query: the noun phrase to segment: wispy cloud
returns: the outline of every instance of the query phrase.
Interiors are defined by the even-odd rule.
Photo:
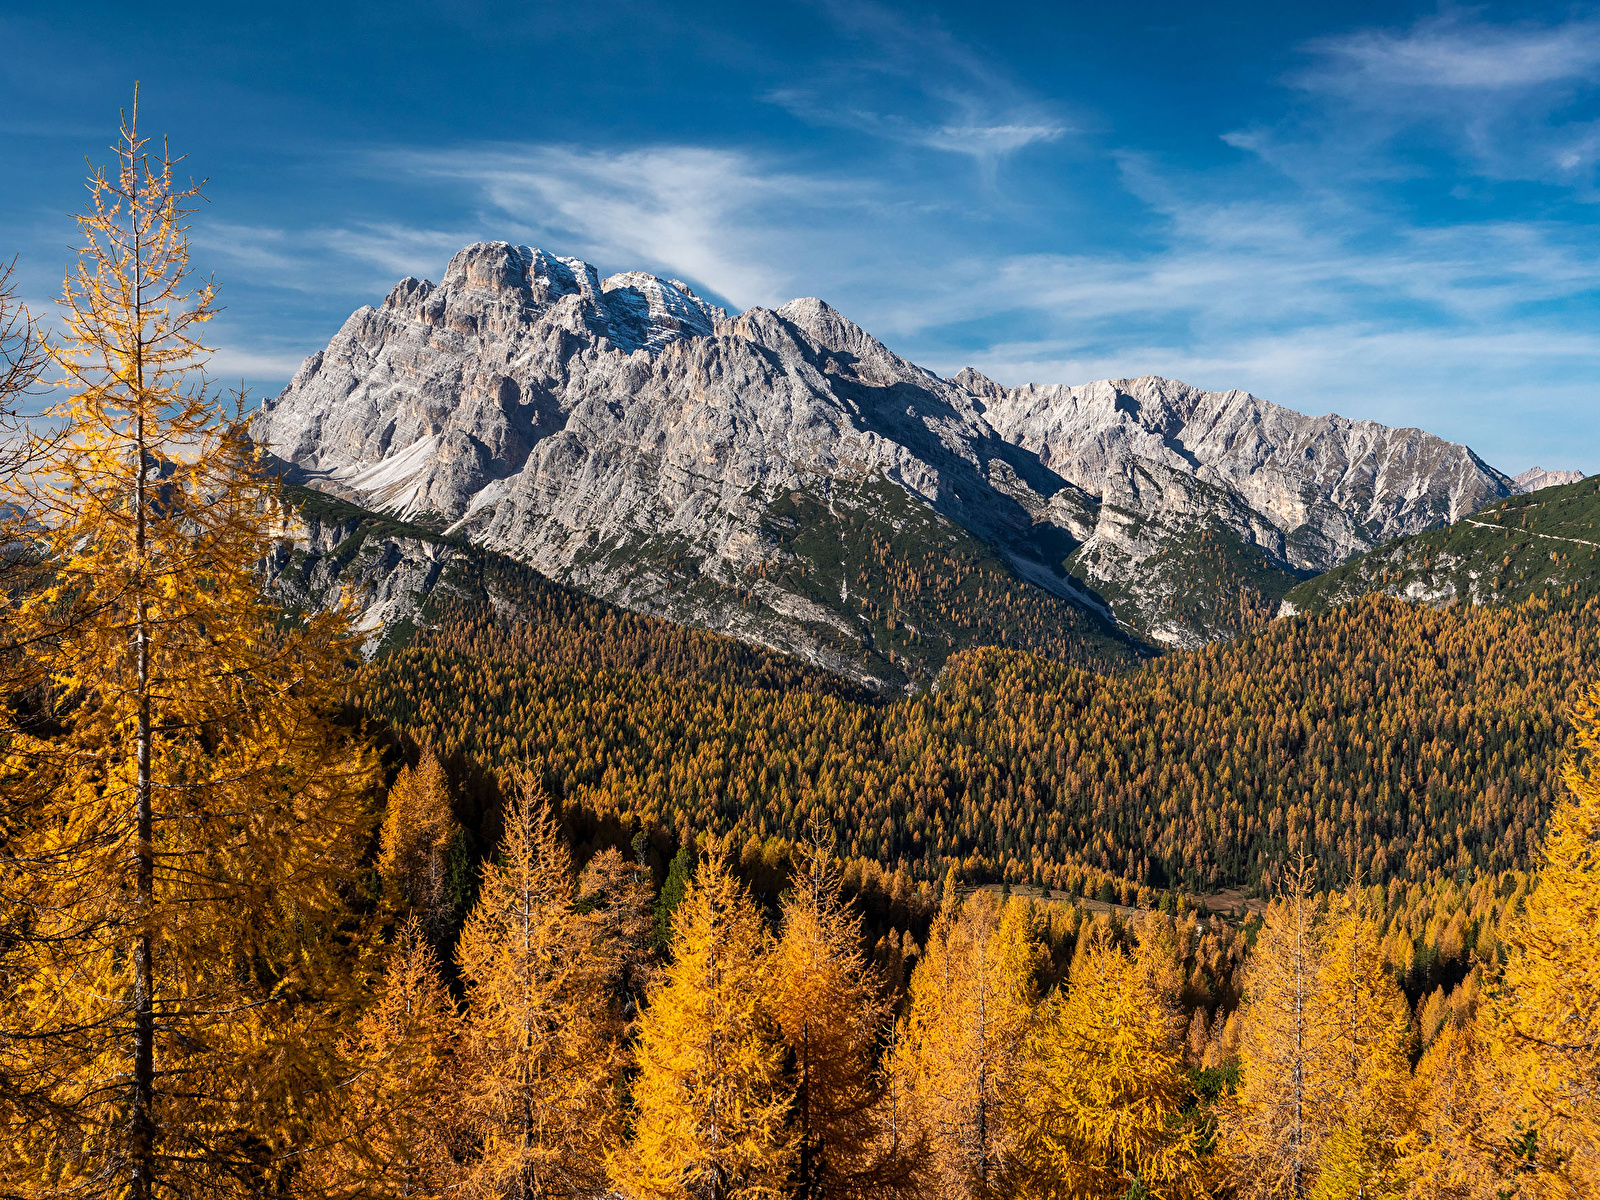
[[[374,301],[401,274],[437,276],[452,251],[477,238],[508,238],[587,258],[605,270],[642,269],[683,278],[741,308],[816,293],[919,362],[949,372],[971,362],[1008,384],[1161,373],[1211,388],[1240,387],[1292,407],[1422,426],[1471,443],[1499,466],[1577,466],[1584,439],[1541,432],[1547,421],[1506,422],[1508,405],[1536,414],[1595,410],[1585,379],[1600,378],[1600,260],[1589,225],[1520,209],[1433,208],[1422,220],[1397,197],[1396,180],[1446,189],[1462,178],[1538,180],[1584,195],[1595,158],[1583,121],[1564,122],[1563,100],[1600,86],[1600,25],[1490,27],[1475,17],[1437,18],[1400,31],[1367,30],[1310,45],[1308,67],[1290,80],[1291,111],[1279,121],[1226,135],[1250,156],[1227,171],[1183,166],[1160,156],[1075,142],[1073,151],[1110,160],[1096,184],[1121,207],[1127,235],[1112,243],[1074,243],[1064,229],[1059,249],[1018,254],[985,173],[1019,149],[1065,137],[1072,122],[935,26],[873,7],[832,10],[848,52],[772,98],[808,120],[984,163],[977,175],[941,156],[894,156],[845,176],[800,154],[753,148],[662,143],[596,149],[537,143],[367,150],[348,159],[399,191],[433,189],[431,210],[460,214],[445,227],[376,221],[303,231],[209,226],[207,246],[237,269],[300,291],[326,291],[330,271]],[[289,374],[297,355],[229,340],[234,363]]]
[[[412,226],[396,221],[351,222],[335,227],[292,228],[207,221],[196,226],[195,245],[233,280],[318,295],[335,294],[375,299],[406,273],[437,278],[449,256],[471,241],[490,239],[521,241],[590,260],[605,270],[641,269],[683,278],[739,307],[782,304],[817,275],[818,244],[866,252],[860,230],[907,206],[874,180],[844,180],[745,151],[674,145],[607,151],[549,145],[500,143],[433,149],[376,148],[353,156],[363,172],[408,189],[442,192],[446,208],[472,217],[450,228]]]
[[[954,37],[932,18],[910,18],[883,5],[869,2],[841,3],[836,1],[822,6],[855,51],[814,67],[807,81],[771,90],[766,97],[809,123],[851,129],[899,143],[968,156],[991,174],[999,160],[1030,145],[1058,141],[1073,129],[1053,106],[1030,94],[997,63]]]
[[[232,387],[237,380],[284,379],[292,376],[306,355],[292,351],[270,351],[223,344],[214,349],[207,363],[208,374],[223,388]]]
[[[1583,199],[1600,200],[1594,176],[1600,157],[1600,124],[1587,115],[1600,80],[1600,20],[1579,16],[1558,24],[1496,23],[1477,13],[1451,13],[1422,20],[1405,30],[1365,30],[1312,41],[1304,47],[1311,61],[1287,80],[1305,99],[1306,105],[1281,122],[1234,131],[1226,140],[1261,156],[1298,179],[1391,180],[1443,174],[1446,168],[1428,163],[1418,150],[1429,146],[1449,157],[1456,168],[1489,181],[1532,181],[1578,188]]]
[[[677,274],[705,285],[738,305],[781,302],[789,276],[782,253],[773,244],[787,221],[815,219],[816,211],[854,203],[864,192],[861,185],[785,169],[742,152],[687,146],[658,146],[611,152],[536,145],[502,146],[383,153],[379,158],[386,168],[420,180],[447,181],[471,190],[484,214],[483,223],[535,242],[598,261]]]
[[[899,143],[966,155],[986,165],[1034,143],[1057,141],[1069,131],[1067,126],[1051,118],[1041,107],[1025,105],[998,110],[972,93],[943,92],[941,97],[952,111],[945,120],[918,120],[901,114],[839,103],[826,89],[788,88],[771,90],[766,98],[811,123],[847,128]]]
[[[193,234],[194,245],[235,279],[312,294],[384,293],[400,276],[434,272],[443,258],[480,235],[472,228],[445,230],[412,227],[398,222],[354,222],[337,227],[300,229],[210,221],[198,223]]]
[[[1359,96],[1382,92],[1434,89],[1468,92],[1510,91],[1600,77],[1600,21],[1580,18],[1555,26],[1493,24],[1458,14],[1424,19],[1408,30],[1364,30],[1340,37],[1317,39],[1307,47],[1320,61],[1297,78],[1302,87],[1326,89]]]
[[[1493,461],[1526,466],[1514,444],[1486,440],[1508,395],[1547,397],[1572,391],[1556,377],[1600,367],[1600,336],[1548,313],[1600,291],[1600,264],[1582,233],[1558,222],[1508,221],[1412,227],[1325,188],[1265,200],[1133,153],[1121,155],[1121,188],[1151,226],[1139,250],[983,255],[947,212],[918,205],[894,179],[836,180],[776,159],[736,151],[665,145],[610,152],[532,145],[448,149],[374,152],[370,166],[391,179],[449,188],[474,223],[457,231],[371,225],[299,233],[233,227],[208,233],[240,266],[301,285],[327,273],[331,254],[373,279],[372,300],[403,273],[437,276],[451,252],[477,237],[505,237],[588,258],[607,270],[639,268],[688,279],[741,307],[815,292],[919,361],[949,373],[971,362],[1005,382],[1078,382],[1095,377],[1166,374],[1212,388],[1240,387],[1293,407],[1428,427],[1475,443]],[[240,344],[218,363],[257,364],[256,376],[290,374],[298,355]]]

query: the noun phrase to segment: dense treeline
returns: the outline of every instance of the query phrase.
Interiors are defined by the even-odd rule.
[[[387,1194],[702,1196],[1173,1197],[1578,1197],[1600,1182],[1600,1123],[1591,1091],[1600,1078],[1600,1034],[1588,1002],[1600,992],[1588,948],[1600,901],[1592,844],[1600,825],[1600,787],[1574,770],[1542,857],[1543,876],[1312,893],[1308,862],[1295,865],[1282,896],[1242,926],[1150,911],[1126,919],[981,889],[962,896],[949,874],[922,936],[866,956],[862,925],[820,840],[789,850],[782,897],[762,909],[737,876],[772,868],[748,847],[737,860],[719,838],[695,838],[653,900],[647,867],[607,848],[576,870],[546,803],[525,773],[512,782],[502,840],[453,952],[465,992],[458,1000],[443,985],[437,946],[450,956],[451,935],[431,925],[451,805],[438,764],[427,758],[396,781],[383,834],[381,896],[397,932],[387,977],[347,1054],[360,1087],[342,1128],[377,1130],[310,1157],[313,1181],[333,1162],[346,1178]],[[1467,969],[1410,1001],[1402,984],[1426,980],[1443,957]],[[1598,692],[1584,709],[1585,745],[1595,749]],[[664,958],[651,951],[652,931],[666,930]],[[1413,931],[1429,960],[1412,959]]]
[[[1123,675],[1104,675],[994,648],[954,656],[933,693],[882,705],[811,691],[787,692],[581,665],[549,647],[561,634],[442,625],[367,670],[365,710],[412,738],[487,769],[526,761],[564,803],[651,830],[724,830],[737,839],[793,834],[814,819],[829,822],[847,852],[935,881],[953,864],[965,875],[1081,890],[1108,874],[1135,884],[1197,892],[1238,885],[1270,890],[1297,855],[1311,856],[1324,886],[1336,885],[1357,870],[1377,881],[1525,869],[1556,790],[1558,765],[1570,738],[1564,715],[1600,664],[1600,605],[1562,611],[1541,600],[1506,609],[1445,612],[1376,597],[1320,616],[1279,621],[1248,638],[1154,661]]]

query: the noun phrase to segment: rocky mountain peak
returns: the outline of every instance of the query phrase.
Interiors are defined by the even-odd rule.
[[[730,316],[679,281],[630,270],[601,279],[590,263],[507,242],[479,242],[455,254],[438,285],[408,277],[376,308],[361,308],[255,420],[256,436],[321,487],[371,506],[454,529],[596,594],[833,663],[876,661],[876,644],[912,617],[862,609],[859,590],[875,572],[893,571],[886,547],[915,528],[916,587],[934,587],[935,563],[992,554],[1020,585],[1154,639],[1184,646],[1231,633],[1248,612],[1269,612],[1289,586],[1385,539],[1440,524],[1510,492],[1514,485],[1465,448],[1422,432],[1298,413],[1239,391],[1210,392],[1158,376],[1006,388],[969,367],[948,381],[901,357],[824,301],[813,296]],[[954,621],[960,612],[947,601],[928,611]]]
[[[709,337],[717,322],[727,318],[726,310],[701,300],[685,285],[675,280],[664,280],[644,272],[630,271],[609,276],[601,285],[601,296],[613,327],[613,339],[621,345],[654,350],[684,337]]]
[[[724,310],[699,299],[687,285],[639,271],[624,272],[601,281],[594,266],[580,259],[550,254],[542,249],[490,240],[465,247],[451,258],[438,289],[425,280],[405,279],[392,291],[384,306],[390,309],[420,308],[430,302],[436,324],[448,310],[462,331],[500,337],[508,336],[510,326],[531,324],[546,316],[568,331],[602,337],[626,353],[641,349],[653,352],[686,336],[709,336],[716,321],[727,318]]]
[[[1514,489],[1520,494],[1529,493],[1547,488],[1580,482],[1587,476],[1580,470],[1559,470],[1551,471],[1535,466],[1513,477]]]
[[[447,265],[441,285],[458,292],[483,292],[534,302],[530,289],[529,261],[520,248],[506,242],[484,242],[471,245],[457,252]]]
[[[804,297],[789,301],[776,310],[777,315],[800,329],[821,346],[834,352],[873,353],[883,352],[885,348],[858,325],[846,318],[825,301],[815,297]]]
[[[1006,389],[969,365],[950,379],[951,383],[965,391],[984,400],[1000,399],[1004,396]]]

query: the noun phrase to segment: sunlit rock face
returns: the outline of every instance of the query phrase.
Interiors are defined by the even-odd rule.
[[[1587,476],[1581,470],[1548,470],[1535,466],[1513,477],[1512,481],[1515,493],[1524,494],[1549,488],[1580,482]]]
[[[1186,646],[1233,634],[1273,607],[1289,585],[1390,537],[1447,522],[1511,491],[1514,484],[1463,447],[1419,431],[1298,413],[1239,392],[1211,393],[1159,378],[1003,388],[970,369],[947,381],[900,357],[819,299],[730,315],[680,282],[632,271],[601,280],[592,265],[527,247],[488,241],[459,251],[439,284],[406,278],[376,308],[364,306],[256,417],[255,436],[315,486],[373,508],[457,532],[603,597],[832,663],[862,628],[845,582],[840,600],[785,583],[783,567],[810,570],[775,532],[774,505],[811,497],[831,516],[869,511],[899,529],[912,511],[934,537],[973,538],[1008,562],[1018,578],[1112,621],[1127,635]]]

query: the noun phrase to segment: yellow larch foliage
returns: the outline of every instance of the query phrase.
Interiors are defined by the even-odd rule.
[[[42,1102],[34,1117],[4,1129],[0,1189],[13,1196],[188,1195],[241,1185],[267,1192],[285,1185],[337,1099],[338,1047],[377,960],[345,900],[371,829],[374,759],[333,722],[353,661],[339,613],[289,619],[262,602],[255,567],[273,548],[267,527],[278,493],[262,478],[236,409],[208,392],[198,328],[213,315],[211,284],[190,290],[184,205],[198,189],[177,187],[169,159],[148,155],[134,115],[122,127],[116,173],[92,175],[79,262],[63,289],[61,342],[53,354],[67,396],[47,413],[54,431],[32,443],[33,470],[5,481],[5,539],[14,573],[0,616],[13,678],[32,676],[33,688],[7,691],[0,784],[7,852],[6,893],[27,921],[0,980],[0,1077]]]
[[[1335,901],[1335,908],[1325,929],[1312,1007],[1311,1031],[1317,1051],[1314,1059],[1321,1073],[1319,1122],[1329,1131],[1318,1155],[1317,1181],[1311,1192],[1313,1200],[1381,1200],[1404,1193],[1404,1181],[1396,1161],[1399,1139],[1408,1131],[1411,1033],[1409,1004],[1386,968],[1382,948],[1383,930],[1369,909],[1365,891],[1357,884]]]
[[[619,1034],[624,1023],[634,1020],[657,972],[651,951],[653,927],[651,875],[641,862],[626,862],[618,849],[609,848],[594,856],[583,870],[579,883],[579,906],[600,964],[609,1002],[609,1012],[617,1019]]]
[[[430,934],[436,937],[448,923],[451,915],[447,886],[448,854],[458,827],[452,813],[447,779],[435,753],[425,749],[416,768],[404,767],[389,790],[380,839],[379,868],[387,884],[397,890],[397,900],[414,911]]]
[[[1442,984],[1424,1002],[1418,1014],[1418,1035],[1420,1043],[1425,1047],[1431,1045],[1449,1018],[1447,999]]]
[[[1239,1024],[1240,1092],[1220,1115],[1220,1142],[1242,1196],[1275,1200],[1303,1200],[1315,1182],[1315,1164],[1324,1133],[1327,1070],[1316,1022],[1316,982],[1321,965],[1320,929],[1307,866],[1303,863],[1291,871],[1286,896],[1273,904],[1257,939],[1247,974]]]
[[[1446,1019],[1415,1068],[1410,1089],[1413,1125],[1397,1143],[1399,1173],[1407,1182],[1408,1200],[1497,1200],[1515,1192],[1509,1142],[1498,1125],[1502,1107],[1499,1075],[1488,1060],[1477,1017],[1460,1024]]]
[[[1201,892],[1247,876],[1278,887],[1284,838],[1292,828],[1330,879],[1359,864],[1379,882],[1456,875],[1480,854],[1490,874],[1527,865],[1527,829],[1542,826],[1566,745],[1565,712],[1600,663],[1600,598],[1573,606],[1545,601],[1444,612],[1390,597],[1369,597],[1319,616],[1297,617],[1196,654],[1164,655],[1135,670],[1109,676],[998,648],[953,652],[936,688],[889,703],[856,697],[837,680],[647,618],[623,617],[524,581],[516,594],[528,621],[506,621],[487,605],[451,601],[451,615],[368,668],[368,711],[489,769],[508,755],[561,778],[572,805],[633,814],[647,825],[701,830],[734,839],[798,834],[813,811],[830,813],[842,853],[918,873],[962,861],[993,878],[1030,879],[1072,892],[1143,877],[1148,863],[1166,861],[1177,889]]]
[[[1500,984],[1489,996],[1487,1030],[1492,1056],[1504,1067],[1531,1174],[1524,1187],[1528,1194],[1591,1197],[1600,1193],[1600,951],[1600,777],[1594,772],[1595,755],[1600,752],[1600,686],[1591,689],[1573,713],[1582,759],[1568,762],[1564,774],[1566,794],[1550,817],[1536,883],[1527,897],[1524,912],[1508,929],[1508,955]]]
[[[915,1144],[882,1136],[883,1107],[895,1101],[886,1095],[876,1064],[877,1048],[892,1008],[878,993],[876,974],[863,957],[861,919],[849,911],[841,894],[839,874],[820,845],[813,845],[783,904],[782,935],[774,950],[770,969],[772,1009],[793,1061],[794,1120],[798,1141],[793,1194],[808,1197],[877,1197],[918,1194],[920,1163]]]
[[[1003,907],[991,893],[981,889],[958,903],[947,881],[946,895],[910,984],[910,1004],[895,1049],[905,1062],[895,1068],[909,1083],[910,1105],[926,1131],[932,1151],[933,1195],[950,1198],[985,1195],[995,1186],[1011,1143],[1002,1108],[1015,1083],[1023,1044],[1037,1001],[1035,979],[1043,951],[1033,933],[1029,902],[1015,897]]]
[[[637,1200],[696,1197],[712,1200],[782,1196],[794,1149],[787,1123],[791,1100],[783,1080],[783,1046],[768,1007],[770,982],[767,937],[758,911],[731,872],[720,849],[712,849],[701,860],[673,920],[672,961],[651,996],[641,1023],[636,1051],[638,1071],[632,1087],[635,1108],[633,1141],[613,1156],[613,1181],[623,1195]]]
[[[620,1110],[614,1086],[623,1061],[605,987],[605,960],[576,904],[570,859],[543,792],[524,775],[517,775],[504,815],[504,836],[494,860],[485,865],[478,901],[462,929],[456,956],[469,993],[463,1031],[462,1104],[482,1146],[465,1186],[473,1195],[524,1199],[597,1193],[604,1186],[604,1155],[620,1136]]]
[[[1032,1036],[1008,1107],[1014,1133],[1013,1174],[1015,1196],[1075,1200],[1125,1195],[1136,1181],[1156,1200],[1202,1194],[1194,1131],[1185,1127],[1180,1117],[1188,1096],[1178,1021],[1150,972],[1114,942],[1102,923],[1086,926],[1084,946],[1075,958],[1067,986],[1051,997]]]
[[[463,1173],[455,1160],[469,1141],[462,1120],[457,1052],[459,1030],[456,1006],[440,976],[438,963],[421,923],[413,916],[399,929],[377,1003],[364,1015],[346,1050],[350,1079],[342,1090],[343,1137],[327,1153],[309,1157],[306,1167],[325,1190],[357,1188],[386,1196],[427,1198],[444,1196],[458,1187]]]

